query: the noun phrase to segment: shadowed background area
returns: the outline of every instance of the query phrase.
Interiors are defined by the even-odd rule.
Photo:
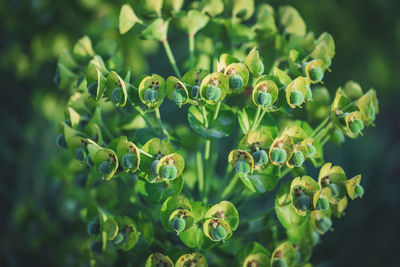
[[[63,170],[58,167],[69,160],[55,147],[56,123],[63,119],[63,108],[68,98],[68,92],[58,90],[53,82],[58,54],[65,48],[70,48],[77,39],[86,33],[94,40],[105,38],[117,39],[130,63],[135,77],[149,71],[167,75],[172,73],[169,63],[157,43],[142,43],[136,36],[120,36],[117,30],[119,8],[125,1],[86,0],[66,1],[37,0],[33,1],[11,0],[0,2],[0,75],[1,81],[0,130],[0,166],[2,175],[0,186],[0,266],[58,266],[75,265],[76,245],[86,234],[86,227],[75,215],[73,197],[67,194],[61,178]],[[400,1],[391,0],[323,0],[295,1],[275,0],[267,2],[274,6],[289,4],[298,9],[309,29],[317,36],[324,31],[331,33],[336,42],[336,54],[331,67],[333,72],[327,74],[325,80],[332,97],[336,89],[350,79],[359,82],[365,91],[373,86],[377,91],[381,111],[377,118],[375,128],[368,128],[362,138],[346,141],[341,148],[328,144],[325,159],[343,167],[350,177],[361,172],[366,193],[363,199],[351,202],[343,219],[334,221],[334,231],[325,235],[321,244],[315,248],[311,262],[317,266],[393,266],[397,264],[400,217],[399,173],[400,169],[399,112],[400,86],[397,81],[400,70]],[[170,41],[179,63],[186,59],[186,39],[178,35]],[[172,121],[172,110],[167,107],[163,108],[165,117]],[[186,124],[186,117],[183,113],[180,120]],[[225,156],[227,152],[221,149],[220,154]]]

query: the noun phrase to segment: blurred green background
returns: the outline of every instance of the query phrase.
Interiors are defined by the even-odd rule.
[[[65,48],[70,48],[77,39],[87,33],[95,42],[104,38],[115,38],[132,68],[134,76],[151,71],[163,74],[173,74],[168,62],[158,44],[140,41],[135,35],[120,36],[117,29],[118,12],[124,1],[88,0],[30,0],[9,0],[0,2],[0,76],[1,80],[0,131],[0,160],[1,164],[0,201],[0,266],[76,266],[82,252],[77,245],[87,237],[85,224],[80,221],[71,188],[62,181],[66,174],[58,166],[69,161],[65,154],[59,152],[55,145],[56,123],[63,118],[63,108],[68,98],[68,92],[59,91],[53,82],[58,54]],[[367,129],[363,138],[347,140],[343,147],[327,146],[325,159],[343,167],[350,176],[362,173],[366,193],[363,199],[351,203],[344,218],[334,222],[335,231],[324,236],[322,244],[316,247],[311,262],[318,266],[393,266],[397,264],[400,217],[400,180],[397,175],[400,171],[399,109],[400,85],[397,81],[400,73],[400,1],[392,0],[276,0],[267,2],[276,7],[281,4],[290,4],[297,8],[307,24],[307,28],[318,35],[324,31],[331,33],[336,41],[336,54],[332,66],[333,71],[324,78],[332,96],[337,87],[352,79],[360,83],[365,91],[373,86],[377,90],[381,111],[377,118],[376,127]],[[186,51],[186,38],[178,33],[170,40],[173,50]],[[175,53],[178,63],[188,58],[185,53]]]

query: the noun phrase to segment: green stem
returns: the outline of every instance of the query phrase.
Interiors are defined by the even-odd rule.
[[[189,33],[188,38],[189,36],[189,46],[190,60],[190,64],[191,68],[194,68],[195,62],[194,54],[195,44],[194,35],[193,33]]]
[[[203,167],[202,154],[200,150],[196,151],[196,162],[197,166],[198,180],[199,191],[201,194],[204,193],[204,171]]]
[[[164,39],[162,42],[166,53],[175,73],[180,80],[181,76],[179,69],[177,65],[173,54],[168,41],[167,39]]]
[[[330,118],[329,114],[315,129],[312,133],[311,136],[311,137],[315,137],[315,136],[318,132],[319,131],[327,124]]]
[[[209,184],[210,184],[208,180],[210,176],[209,174],[210,170],[209,160],[210,156],[210,150],[211,142],[210,138],[207,138],[205,144],[204,157],[205,165],[205,169],[204,174],[205,172],[204,185],[204,192],[203,201],[206,202],[207,202],[209,188]]]
[[[138,150],[140,153],[141,154],[142,154],[148,157],[152,158],[154,157],[150,154],[146,152],[141,149],[138,148]]]
[[[208,128],[208,122],[206,110],[205,105],[202,105],[202,110],[203,116],[205,127],[206,128]]]
[[[286,168],[282,171],[280,177],[281,175],[281,179],[282,178],[288,174],[291,170],[292,169],[288,167],[284,167]]]
[[[236,174],[230,181],[227,187],[225,187],[224,191],[222,193],[220,198],[223,199],[225,199],[232,191],[237,183],[239,179],[239,176]]]
[[[319,132],[314,138],[314,140],[318,142],[327,135],[333,126],[332,122],[331,124],[330,122],[326,127]]]
[[[258,216],[245,220],[241,220],[240,223],[243,224],[249,223],[255,221],[256,221],[265,217],[271,214],[271,213],[276,209],[272,208],[270,209],[266,212]]]
[[[103,123],[102,127],[107,137],[111,140],[114,138],[110,131],[109,130],[104,123]]]
[[[213,118],[213,122],[214,121],[217,119],[220,109],[221,102],[218,102],[217,105]]]
[[[168,137],[168,134],[163,125],[160,114],[159,109],[158,107],[155,111],[155,116],[159,124],[159,126],[163,134],[167,137]]]
[[[253,123],[250,129],[250,131],[254,130],[254,128],[256,124],[257,120],[258,121],[261,111],[261,107],[258,107],[257,110],[255,117],[253,121]]]
[[[257,121],[255,126],[253,130],[256,130],[261,122],[266,112],[266,108],[265,110],[264,108],[260,116],[259,115],[259,119]]]

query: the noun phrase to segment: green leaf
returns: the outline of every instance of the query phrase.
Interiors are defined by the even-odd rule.
[[[197,10],[189,10],[185,16],[177,20],[177,26],[181,29],[188,34],[194,35],[200,30],[206,26],[209,20],[209,17],[203,13]]]
[[[257,31],[261,31],[265,36],[270,36],[276,33],[277,29],[275,21],[275,18],[274,11],[273,7],[267,4],[262,4],[256,9],[258,10],[257,15],[257,23],[254,27]]]
[[[161,18],[154,20],[148,27],[143,30],[141,34],[141,38],[148,40],[152,40],[161,41],[166,40],[168,31],[169,21],[165,21]]]
[[[249,255],[259,254],[263,254],[267,257],[269,257],[271,256],[271,252],[258,243],[254,242],[250,242],[252,243],[248,243],[245,247],[242,247],[236,255],[236,261],[238,262],[238,266],[249,266],[244,264],[246,262]],[[268,264],[269,264],[269,260],[268,259]],[[266,265],[269,266],[271,266],[270,265]]]
[[[137,17],[132,8],[129,4],[124,4],[121,8],[119,18],[119,28],[120,34],[124,34],[130,30],[137,22],[141,23],[142,21]]]
[[[276,186],[280,178],[280,168],[271,164],[268,167],[259,171],[255,171],[251,174],[247,174],[246,177],[241,177],[241,179],[245,184],[251,191],[260,193],[264,193],[268,191],[272,191]]]
[[[203,232],[203,228],[202,223],[198,222],[196,223],[195,223],[188,229],[183,232],[181,232],[179,236],[183,243],[187,246],[191,248],[197,248],[202,250],[206,250],[218,244],[217,242],[214,242],[209,239]]]
[[[298,12],[294,7],[290,6],[283,6],[279,8],[280,23],[284,26],[286,32],[290,34],[294,34],[298,35],[303,36],[306,34],[306,25],[304,21]]]
[[[139,191],[143,196],[148,203],[153,204],[158,204],[162,202],[169,197],[172,196],[178,195],[181,191],[183,187],[183,177],[181,176],[169,182],[151,183],[142,180],[138,180],[138,185]]]
[[[227,20],[226,22],[226,26],[228,33],[229,37],[231,40],[233,44],[240,44],[242,43],[251,41],[255,39],[256,35],[253,29],[249,27],[238,22],[232,22],[231,20]]]
[[[254,0],[233,0],[233,3],[232,16],[241,20],[246,20],[250,18],[253,15],[254,11]]]
[[[109,98],[111,98],[113,90],[118,87],[121,88],[122,88],[123,96],[119,103],[115,103],[116,106],[124,107],[126,104],[128,96],[126,84],[125,82],[116,72],[112,71],[108,74],[107,79],[107,89]]]
[[[95,54],[94,49],[93,51],[92,43],[89,37],[87,36],[85,36],[78,40],[78,42],[74,45],[73,49],[73,53],[76,58],[80,61],[85,61],[93,57]]]
[[[116,40],[112,39],[103,39],[105,40],[101,40],[95,47],[95,49],[98,53],[99,54],[104,57],[110,57],[114,55],[118,47],[118,44]]]
[[[256,77],[260,76],[263,73],[259,70],[263,69],[261,67],[262,62],[261,64],[259,53],[259,52],[255,46],[249,53],[245,59],[244,58],[244,62],[247,66],[250,72]]]
[[[225,220],[229,225],[232,231],[236,230],[239,224],[239,215],[236,208],[235,207],[231,202],[227,201],[222,201],[219,203],[214,205],[206,212],[205,217],[205,218],[209,219],[210,218],[219,218]]]
[[[170,231],[169,219],[171,214],[176,210],[179,209],[183,209],[187,210],[192,211],[192,206],[189,200],[185,197],[181,195],[175,195],[177,196],[173,196],[169,197],[164,201],[160,210],[160,217],[161,223],[164,229],[168,231]]]
[[[205,13],[209,14],[212,17],[214,17],[218,15],[223,12],[224,8],[224,5],[223,0],[202,0],[200,5],[201,7],[202,12]]]
[[[235,119],[234,118],[234,114],[231,110],[228,105],[221,103],[219,114],[216,120],[212,120],[217,106],[206,106],[206,114],[209,124],[208,128],[205,127],[205,122],[203,118],[202,111],[198,106],[190,106],[188,113],[188,120],[190,125],[194,131],[202,136],[206,137],[215,138],[220,138],[228,136],[233,131]]]

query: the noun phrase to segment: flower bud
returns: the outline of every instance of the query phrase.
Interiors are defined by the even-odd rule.
[[[175,218],[172,223],[172,228],[178,233],[182,232],[185,228],[186,227],[186,223],[185,219],[181,218]]]
[[[95,253],[98,254],[102,254],[102,242],[100,241],[93,241],[90,246],[91,250]]]
[[[300,210],[305,211],[309,210],[309,209],[311,205],[311,198],[306,195],[300,195],[296,200],[295,204],[297,209]]]
[[[327,210],[329,207],[329,201],[324,197],[320,197],[317,202],[316,208],[318,209],[316,210]]]
[[[316,226],[321,232],[325,233],[330,229],[332,225],[332,221],[327,217],[323,217],[316,221]]]
[[[154,160],[151,165],[151,170],[154,175],[157,175],[158,174],[157,169],[157,167],[159,160]]]
[[[329,186],[330,190],[331,188],[332,195],[333,197],[338,198],[339,198],[340,194],[340,190],[339,186],[334,183],[330,183]]]
[[[309,72],[310,79],[315,82],[319,82],[320,81],[323,79],[324,75],[322,68],[318,67],[319,66],[314,66]]]
[[[200,86],[198,85],[194,85],[191,90],[191,97],[195,99],[198,99],[200,96]]]
[[[106,175],[110,174],[113,168],[110,162],[108,161],[104,161],[99,165],[98,169],[99,173],[104,174],[102,175]]]
[[[357,184],[355,188],[354,194],[354,198],[360,197],[360,199],[363,195],[364,194],[364,190],[362,186],[361,185]]]
[[[358,134],[359,133],[364,129],[364,125],[362,121],[359,119],[355,119],[351,121],[350,121],[349,125],[350,129],[354,134]]]
[[[134,154],[129,153],[124,155],[123,154],[122,161],[122,166],[126,169],[130,169],[134,167],[135,167],[136,163],[136,159]]]
[[[206,94],[206,98],[215,102],[219,100],[221,96],[222,92],[220,88],[216,86],[211,86],[207,89]]]
[[[144,93],[144,98],[146,102],[148,102],[152,103],[156,101],[158,97],[158,93],[156,89],[151,88],[147,88]]]
[[[240,160],[236,162],[236,164],[235,168],[237,173],[241,174],[245,174],[249,173],[251,168],[249,162],[248,162],[244,160]]]
[[[212,229],[210,234],[213,240],[218,241],[216,242],[223,240],[227,237],[227,233],[225,229],[225,228],[220,225],[217,225],[216,227]]]
[[[118,87],[117,87],[113,89],[112,94],[112,99],[114,103],[120,103],[121,99],[122,101],[123,96],[123,92],[122,88]]]
[[[273,162],[280,163],[284,163],[286,161],[287,155],[286,151],[284,149],[278,148],[273,148],[272,152],[271,153],[271,159]]]
[[[82,148],[80,147],[76,149],[75,152],[75,158],[80,161],[85,161],[86,157],[86,151]]]
[[[277,258],[276,260],[275,258],[272,264],[272,267],[287,267],[287,264],[285,260],[281,258]]]
[[[297,91],[292,91],[290,94],[290,101],[292,104],[297,106],[298,105],[302,104],[304,99],[303,100],[303,96],[301,92]]]
[[[61,148],[65,148],[66,147],[66,143],[64,134],[59,134],[56,138],[56,142],[57,146]]]
[[[174,102],[178,105],[182,105],[186,100],[186,95],[184,90],[175,89],[177,90],[173,91],[173,96]]]
[[[94,98],[98,97],[97,96],[97,91],[98,83],[96,82],[92,82],[88,87],[88,92],[90,95],[91,96]]]
[[[94,165],[94,164],[90,156],[90,154],[88,154],[86,158],[86,162],[89,167],[93,167]]]
[[[177,174],[177,168],[173,165],[165,165],[161,170],[161,178],[166,179],[172,180],[176,178]]]
[[[113,241],[114,244],[117,245],[118,245],[122,244],[125,240],[125,234],[121,232],[119,232]]]
[[[233,75],[229,77],[229,82],[230,88],[234,89],[235,90],[240,90],[238,89],[242,88],[243,84],[243,80],[241,76],[236,74],[237,75]]]
[[[295,152],[294,152],[290,160],[291,164],[297,167],[301,167],[305,160],[304,155],[301,151],[297,151]]]
[[[308,157],[312,157],[316,152],[316,148],[311,144],[307,144],[308,153]]]
[[[257,104],[264,106],[268,106],[271,105],[272,99],[272,95],[270,93],[266,92],[259,92],[257,95],[256,100]]]
[[[91,235],[98,235],[100,232],[100,223],[94,220],[92,221],[90,221],[87,226],[87,232]]]
[[[259,166],[263,166],[268,163],[269,160],[268,155],[266,151],[261,149],[253,153],[253,157],[255,164]]]

